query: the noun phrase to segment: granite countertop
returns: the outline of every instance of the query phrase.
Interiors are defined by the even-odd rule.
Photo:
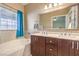
[[[69,35],[71,36],[65,35],[53,34],[46,34],[38,33],[34,33],[30,35],[40,36],[49,37],[55,38],[64,39],[69,40],[67,39],[74,40],[79,40],[79,36],[75,36]]]

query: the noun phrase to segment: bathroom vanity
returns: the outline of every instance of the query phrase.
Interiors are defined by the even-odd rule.
[[[55,11],[57,12],[53,11],[51,12],[47,14],[48,13],[44,14],[41,14],[40,17],[40,22],[41,26],[39,26],[40,30],[39,28],[40,32],[42,30],[43,33],[35,33],[31,35],[31,54],[34,56],[79,56],[79,37],[77,36],[73,36],[68,33],[69,34],[65,33],[63,37],[62,33],[58,34],[50,34],[44,33],[45,30],[49,32],[49,31],[53,32],[57,32],[59,31],[63,32],[64,29],[64,33],[66,31],[72,32],[73,30],[76,31],[78,30],[79,32],[79,25],[78,27],[79,20],[79,16],[78,18],[79,12],[79,4],[75,4],[77,5],[70,6],[61,10]],[[64,13],[65,12],[67,13]]]
[[[74,37],[72,36],[73,37],[69,36],[65,37],[67,36],[58,36],[53,34],[49,34],[45,35],[44,34],[36,33],[37,34],[32,34],[31,37],[31,54],[34,56],[79,56],[79,38],[78,37]]]

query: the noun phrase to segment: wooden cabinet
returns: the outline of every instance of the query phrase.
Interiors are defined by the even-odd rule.
[[[58,41],[58,55],[61,56],[79,56],[79,41],[70,40],[66,40],[63,39],[59,40]]]
[[[71,40],[70,45],[70,56],[79,56],[79,41],[75,41]]]
[[[75,41],[75,46],[74,44],[75,48],[75,56],[79,56],[79,41]]]
[[[34,56],[44,56],[45,54],[45,38],[40,36],[31,36],[31,54]]]
[[[69,49],[69,56],[74,56],[75,54],[75,41],[71,40],[68,42],[70,42]]]
[[[31,36],[31,40],[32,38],[31,43],[31,53],[33,56],[37,56],[35,55],[39,56],[39,41],[37,36]]]
[[[46,55],[49,56],[57,56],[57,52],[58,48],[57,50],[58,46],[57,39],[55,38],[46,38]]]
[[[36,36],[32,35],[31,38],[31,54],[34,56],[46,56],[44,55],[49,56],[79,56],[79,41],[66,39],[53,38],[40,36]]]
[[[70,49],[70,41],[68,40],[63,39],[59,39],[58,42],[58,55],[61,56],[69,56],[70,52],[69,47]]]
[[[40,51],[39,52],[40,56],[45,56],[45,37],[40,36],[38,37],[39,41],[39,47]]]

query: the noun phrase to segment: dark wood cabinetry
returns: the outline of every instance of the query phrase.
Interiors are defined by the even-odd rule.
[[[58,49],[58,43],[56,42],[58,42],[56,38],[46,38],[46,55],[49,56],[57,56],[57,49],[58,51],[57,47]]]
[[[79,56],[79,41],[66,39],[52,38],[54,37],[50,38],[50,37],[36,36],[32,35],[31,38],[31,54],[34,56],[46,56],[44,55],[49,56]]]
[[[37,36],[31,36],[31,40],[32,38],[31,43],[31,52],[34,57],[36,55],[39,56],[39,41]]]
[[[69,52],[70,42],[69,40],[59,39],[58,42],[58,55],[61,56],[69,56]]]
[[[39,36],[38,38],[40,43],[39,44],[40,53],[39,51],[40,55],[41,56],[45,56],[45,37]]]
[[[69,46],[69,56],[74,56],[75,54],[75,41],[71,40],[69,40],[70,45]]]
[[[69,48],[70,52],[70,56],[79,56],[79,41],[74,41],[72,40],[71,39]]]
[[[31,52],[33,56],[44,56],[45,54],[45,38],[40,36],[31,36]]]
[[[74,44],[75,48],[74,51],[75,49],[75,56],[79,56],[79,41],[75,41],[75,46]]]

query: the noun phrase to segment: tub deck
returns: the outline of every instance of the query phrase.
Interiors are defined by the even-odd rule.
[[[30,49],[30,47],[27,47],[30,46],[30,41],[26,39],[17,39],[8,42],[0,44],[0,56],[23,56],[25,54],[24,51],[26,51],[27,49]],[[27,55],[30,53],[30,50],[29,50],[29,53]],[[26,49],[25,49],[26,48]],[[27,53],[27,52],[26,53]]]

